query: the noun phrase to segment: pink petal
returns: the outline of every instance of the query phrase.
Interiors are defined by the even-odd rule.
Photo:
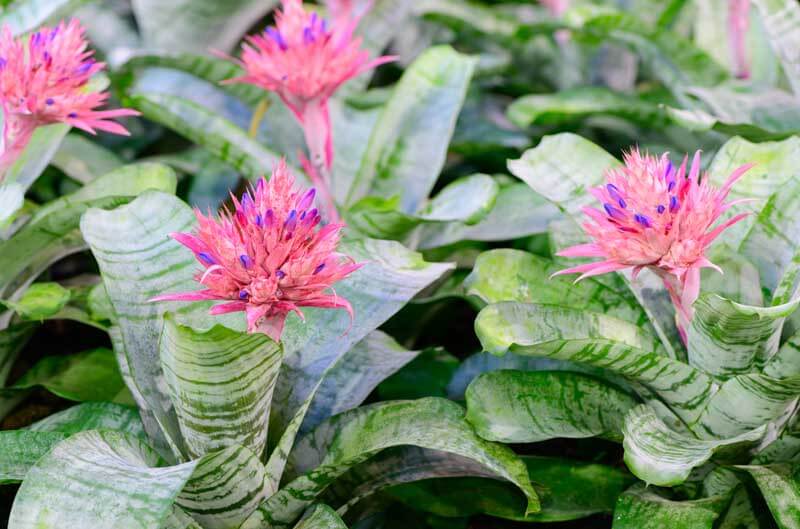
[[[160,295],[149,299],[148,302],[171,301],[202,301],[223,299],[211,290],[200,290],[191,292],[177,293]]]

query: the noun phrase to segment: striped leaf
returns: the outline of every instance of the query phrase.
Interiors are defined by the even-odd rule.
[[[111,208],[127,202],[146,190],[151,189],[174,192],[176,185],[176,177],[173,171],[166,166],[155,164],[136,164],[120,168],[97,179],[73,193],[51,202],[37,210],[25,226],[6,242],[0,242],[0,296],[13,299],[13,294],[18,291],[56,260],[66,255],[83,249],[85,245],[77,231],[81,215],[91,207]]]
[[[475,321],[475,330],[485,351],[500,355],[508,351],[518,354],[568,360],[606,369],[645,386],[658,395],[681,419],[690,424],[698,417],[715,387],[708,376],[686,364],[665,356],[660,342],[651,335],[632,324],[607,315],[551,306],[508,302],[503,302],[488,306],[481,311]]]
[[[355,318],[352,322],[344,311],[310,309],[306,311],[306,324],[293,317],[288,318],[283,340],[285,353],[284,363],[275,392],[270,425],[273,432],[283,432],[267,464],[268,473],[273,486],[277,486],[296,434],[300,428],[317,391],[337,364],[341,363],[352,347],[399,310],[421,290],[452,269],[452,264],[426,263],[420,254],[410,251],[398,243],[365,239],[344,242],[338,249],[358,262],[367,262],[364,267],[336,285],[337,293],[348,300],[354,308]]]
[[[800,43],[800,7],[792,0],[755,0],[754,3],[760,12],[763,23],[773,48],[779,58],[786,76],[796,95],[800,95]]]
[[[468,294],[476,296],[486,303],[495,303],[503,301],[514,301],[528,303],[549,304],[603,313],[626,320],[646,328],[648,319],[634,298],[621,282],[616,288],[590,278],[576,284],[571,277],[550,277],[562,268],[558,263],[523,251],[511,249],[499,249],[485,252],[479,255],[470,274],[464,282]]]
[[[292,468],[297,473],[307,472],[293,480],[262,504],[241,529],[289,526],[310,503],[338,477],[351,467],[366,460],[386,448],[405,445],[412,445],[451,453],[472,459],[486,467],[499,477],[515,484],[528,498],[527,512],[535,512],[539,509],[538,498],[532,488],[524,464],[505,446],[490,443],[477,437],[464,419],[462,407],[444,399],[428,398],[415,401],[388,402],[359,408],[339,415],[322,424],[299,442],[292,454]]]
[[[781,333],[786,318],[794,313],[800,303],[800,298],[785,304],[766,308],[743,305],[713,294],[704,294],[694,303],[695,315],[692,320],[688,335],[688,356],[690,364],[713,376],[724,379],[734,375],[748,373],[762,366],[778,352]]]
[[[123,161],[112,151],[76,133],[70,133],[65,137],[53,159],[52,164],[74,180],[86,184],[105,174],[112,172],[123,165]]]
[[[800,332],[794,334],[780,346],[777,352],[766,364],[763,369],[764,374],[769,376],[778,378],[800,376]]]
[[[466,517],[478,514],[484,514],[505,519],[529,522],[558,522],[583,518],[595,514],[612,512],[618,496],[635,480],[626,472],[605,465],[586,463],[557,458],[530,456],[522,456],[542,505],[542,512],[525,514],[525,497],[509,483],[493,479],[476,477],[432,479],[394,486],[387,490],[387,494],[411,507],[446,517]]]
[[[58,150],[62,141],[70,129],[69,125],[61,124],[54,124],[37,128],[25,149],[13,165],[7,171],[4,177],[5,183],[17,183],[26,191],[42,173]]]
[[[0,432],[0,483],[9,483],[22,481],[31,467],[54,446],[69,436],[82,431],[98,429],[121,431],[144,439],[144,432],[136,410],[116,404],[99,402],[82,404],[57,413],[35,423],[25,430],[5,431]]]
[[[0,185],[0,229],[11,231],[13,230],[12,224],[16,219],[18,213],[22,211],[25,199],[25,190],[22,185],[12,182]]]
[[[407,69],[395,88],[374,128],[355,180],[347,198],[347,204],[351,205],[366,195],[373,194],[387,198],[396,195],[400,197],[400,212],[415,213],[430,193],[444,164],[448,147],[475,65],[475,59],[460,54],[448,46],[429,48]],[[421,122],[427,123],[426,127],[418,127]]]
[[[265,1],[253,0],[234,0],[222,6],[214,0],[134,0],[132,4],[137,24],[141,31],[147,48],[168,51],[182,51],[203,53],[210,49],[217,49],[228,52],[238,43],[248,29],[278,3],[274,0]]]
[[[245,448],[235,446],[190,462],[168,467],[155,467],[161,462],[159,457],[139,439],[125,433],[109,431],[89,431],[76,434],[55,446],[30,469],[16,497],[9,521],[9,529],[80,527],[91,527],[100,529],[145,528],[160,529],[164,523],[184,522],[180,527],[191,527],[179,511],[173,511],[174,502],[191,506],[200,502],[213,512],[194,512],[204,518],[210,528],[234,527],[259,500],[262,489],[259,473],[264,471],[257,458]],[[235,475],[240,479],[231,479]]]
[[[9,26],[15,36],[31,31],[46,22],[55,22],[59,19],[67,16],[81,5],[89,2],[91,0],[25,0],[17,2],[0,12],[0,24]]]
[[[524,443],[537,442],[555,438],[582,438],[599,436],[618,441],[622,439],[621,431],[626,413],[637,404],[637,400],[630,395],[603,381],[583,374],[554,371],[527,372],[523,371],[503,370],[481,375],[471,383],[466,392],[467,413],[466,418],[480,436],[487,440],[508,443]]]
[[[320,504],[311,508],[299,523],[295,525],[295,529],[348,529],[341,518],[333,509],[326,505]]]
[[[700,466],[716,455],[725,458],[740,457],[761,440],[765,435],[766,425],[729,439],[703,440],[677,433],[664,423],[649,406],[641,405],[631,410],[626,418],[623,430],[626,465],[635,475],[647,483],[660,486],[673,486],[684,482],[689,476],[693,468]]]
[[[619,497],[614,512],[614,518],[613,529],[661,529],[667,527],[674,529],[712,529],[717,527],[714,523],[727,506],[727,497],[712,497],[695,500],[679,501],[669,499],[661,495],[656,491],[638,483],[626,491]]]
[[[727,380],[711,398],[702,413],[694,430],[703,437],[712,439],[717,438],[727,438],[745,434],[746,432],[773,421],[784,421],[786,414],[794,413],[797,396],[800,392],[800,376],[777,379],[758,373],[737,375]]]
[[[780,529],[800,529],[800,482],[798,478],[797,469],[794,465],[783,464],[781,465],[759,466],[743,466],[739,468],[748,472],[752,477],[763,495],[775,521]]]
[[[226,162],[246,177],[254,180],[262,176],[278,163],[280,156],[249,137],[247,132],[207,108],[187,99],[168,94],[156,93],[134,93],[129,98],[129,104],[138,110],[147,118],[173,130],[199,145],[218,158]],[[302,174],[295,172],[298,178],[302,178]]]
[[[512,183],[501,186],[493,207],[483,220],[473,225],[457,222],[424,225],[420,229],[418,248],[425,249],[440,247],[464,240],[481,241],[496,241],[509,240],[546,232],[550,222],[561,215],[556,207],[522,183]]]
[[[120,333],[120,338],[114,349],[124,356],[134,385],[131,390],[141,407],[153,414],[164,434],[156,430],[145,420],[149,433],[155,440],[165,435],[176,451],[180,452],[180,439],[177,418],[170,399],[165,390],[166,386],[162,372],[157,340],[163,327],[163,312],[172,309],[185,314],[195,314],[205,320],[209,303],[186,304],[172,303],[149,303],[149,299],[162,293],[196,289],[197,285],[193,279],[196,263],[191,253],[167,235],[172,232],[188,231],[194,226],[195,218],[190,207],[171,195],[150,191],[143,194],[131,203],[111,211],[90,208],[81,218],[81,230],[98,263]]]
[[[281,363],[282,351],[280,346],[264,335],[239,333],[218,325],[205,332],[200,332],[179,324],[172,317],[166,317],[159,343],[161,362],[172,402],[177,413],[178,422],[190,456],[196,458],[235,444],[249,448],[253,453],[262,454],[266,445],[269,410],[275,383]]]

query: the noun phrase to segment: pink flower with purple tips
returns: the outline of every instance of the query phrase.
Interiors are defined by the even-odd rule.
[[[645,267],[651,269],[662,279],[676,309],[676,319],[681,336],[686,340],[686,331],[693,315],[692,305],[699,295],[701,268],[708,267],[718,269],[705,255],[708,247],[725,229],[743,219],[747,214],[739,214],[714,227],[720,216],[741,200],[724,203],[731,187],[752,165],[745,165],[735,170],[719,191],[710,185],[707,176],[700,177],[700,153],[696,153],[687,177],[687,158],[677,170],[664,154],[660,158],[640,154],[637,149],[624,156],[624,166],[607,171],[605,185],[589,190],[604,205],[602,210],[586,206],[584,212],[589,220],[582,225],[593,242],[568,248],[557,255],[567,257],[599,257],[603,260],[577,266],[558,272],[558,274],[581,274],[577,280],[614,271],[632,268],[634,277]]]
[[[14,38],[9,27],[4,27],[0,36],[0,96],[4,117],[2,153],[0,157],[0,177],[15,162],[26,146],[36,128],[43,125],[62,122],[94,134],[98,130],[127,135],[127,130],[110,118],[140,115],[136,111],[127,109],[95,110],[107,102],[108,93],[86,91],[89,79],[104,68],[105,64],[92,60],[93,52],[88,50],[83,28],[76,19],[51,28],[44,27],[27,37]]]
[[[313,207],[316,191],[295,189],[294,180],[283,161],[274,171],[270,180],[261,179],[254,190],[245,192],[240,201],[233,197],[234,213],[224,212],[217,218],[195,211],[199,226],[194,233],[172,233],[172,237],[191,250],[203,268],[195,278],[206,288],[199,291],[161,295],[151,301],[188,301],[221,300],[226,301],[212,308],[210,313],[216,315],[242,311],[246,313],[248,332],[261,332],[279,342],[287,315],[292,311],[302,317],[301,307],[342,308],[352,315],[352,308],[348,301],[332,292],[332,285],[363,266],[336,251],[343,225],[331,223],[320,228],[321,214]]]

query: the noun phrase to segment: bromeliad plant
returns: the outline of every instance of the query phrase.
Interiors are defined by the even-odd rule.
[[[752,144],[740,139],[729,140],[703,175],[696,156],[687,175],[686,160],[678,170],[667,158],[630,153],[622,166],[599,147],[574,135],[552,136],[508,165],[513,173],[561,208],[567,217],[551,226],[551,241],[557,256],[604,258],[564,270],[565,260],[547,259],[516,250],[493,250],[481,255],[465,286],[485,304],[474,325],[485,352],[512,355],[506,366],[522,368],[485,373],[467,388],[468,419],[483,438],[521,444],[561,437],[601,437],[622,442],[628,468],[650,488],[636,485],[619,498],[614,517],[614,528],[655,527],[677,523],[682,527],[756,526],[766,515],[782,528],[797,526],[797,418],[800,383],[795,335],[798,291],[796,198],[800,189],[794,166],[785,164],[785,143]],[[571,285],[559,274],[582,273],[581,280]],[[633,268],[631,276],[612,273]],[[589,206],[598,199],[603,209]],[[541,358],[539,365],[525,358]]]

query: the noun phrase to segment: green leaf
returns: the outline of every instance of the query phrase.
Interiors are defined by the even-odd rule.
[[[575,284],[573,278],[552,275],[564,268],[550,260],[523,251],[511,249],[499,249],[485,252],[479,255],[470,274],[464,282],[468,294],[476,296],[488,304],[504,301],[513,301],[554,305],[602,313],[620,318],[643,327],[647,327],[647,317],[621,280],[616,288],[590,278]]]
[[[7,227],[14,219],[16,214],[23,208],[24,202],[25,190],[23,186],[14,182],[0,185],[0,229]]]
[[[299,442],[292,454],[292,467],[297,473],[307,472],[292,481],[265,502],[241,528],[249,529],[269,524],[274,527],[288,526],[313,499],[349,468],[366,460],[384,449],[396,446],[410,445],[443,451],[472,459],[486,467],[499,477],[514,483],[528,498],[527,512],[539,511],[538,499],[530,484],[526,469],[520,460],[506,447],[484,441],[477,437],[463,418],[463,410],[457,405],[444,399],[428,398],[415,401],[389,402],[358,408],[337,416],[324,423]]]
[[[485,351],[500,355],[508,351],[518,354],[568,360],[606,369],[650,388],[684,421],[691,423],[701,414],[704,405],[715,389],[712,380],[700,371],[666,356],[659,341],[633,324],[602,314],[543,305],[503,302],[485,307],[476,318],[475,329]]]
[[[23,318],[29,320],[44,320],[58,313],[69,301],[71,297],[70,291],[57,283],[51,282],[35,283],[29,287],[18,301],[4,303],[8,306]]]
[[[401,196],[401,212],[414,214],[428,196],[444,164],[448,146],[475,66],[475,60],[458,53],[448,46],[429,48],[408,68],[394,90],[374,128],[355,181],[348,195],[347,203],[351,204],[369,193],[388,198],[395,195]],[[418,127],[419,123],[427,123],[426,127]]]
[[[525,515],[525,499],[513,485],[502,481],[477,477],[433,479],[393,486],[387,492],[391,497],[398,499],[410,507],[446,517],[462,517],[483,514],[506,519],[530,522],[554,522],[578,519],[595,514],[612,512],[617,498],[634,479],[623,471],[604,465],[578,462],[565,459],[533,456],[522,456],[535,489],[541,500],[542,512]]]
[[[668,499],[654,490],[638,483],[625,492],[619,497],[614,513],[614,520],[613,529],[661,529],[665,527],[676,529],[711,529],[715,527],[714,522],[725,508],[728,501],[723,497],[713,497],[694,500],[677,501]]]
[[[98,263],[120,333],[119,339],[115,345],[119,361],[124,360],[132,377],[132,390],[140,407],[148,412],[142,415],[149,434],[156,440],[166,435],[175,450],[180,451],[178,422],[171,401],[165,390],[166,386],[161,368],[158,341],[163,325],[163,311],[172,310],[188,316],[194,314],[207,320],[206,311],[210,303],[183,304],[179,303],[150,303],[151,298],[164,293],[197,289],[193,276],[197,264],[190,252],[167,235],[173,232],[185,232],[194,227],[196,220],[191,208],[173,196],[149,190],[129,204],[110,211],[90,208],[81,219],[81,230]],[[159,427],[147,418],[149,413],[155,418]]]
[[[345,241],[339,248],[340,253],[351,256],[356,262],[367,262],[364,267],[336,285],[336,292],[351,303],[356,318],[352,321],[344,311],[317,309],[304,310],[306,316],[304,324],[294,317],[288,318],[283,340],[285,350],[284,365],[276,387],[270,424],[272,431],[283,433],[267,464],[268,472],[273,485],[277,486],[289,452],[315,394],[338,364],[345,362],[351,348],[399,310],[421,290],[432,283],[454,267],[450,264],[424,262],[420,254],[410,251],[398,243],[365,239]]]
[[[270,405],[273,391],[281,363],[282,353],[281,347],[265,335],[239,333],[218,325],[205,332],[200,332],[179,324],[170,317],[166,317],[159,344],[163,372],[189,454],[193,459],[235,444],[247,447],[258,455],[265,450]]]
[[[377,388],[377,395],[380,400],[390,400],[413,399],[428,397],[447,397],[447,386],[459,364],[458,358],[440,348],[426,349],[400,370],[384,380]]]
[[[0,242],[0,295],[10,297],[19,289],[36,277],[57,259],[84,248],[85,244],[77,231],[81,215],[90,207],[110,208],[127,202],[147,189],[155,189],[171,192],[175,191],[176,177],[173,171],[165,166],[154,164],[137,164],[125,166],[101,177],[73,193],[51,202],[37,210],[25,226],[8,241]]]
[[[19,2],[14,2],[12,6],[3,10],[0,16],[0,24],[9,26],[15,36],[28,32],[49,21],[55,21],[65,17],[81,5],[89,2],[91,0],[26,0]]]
[[[429,249],[444,246],[464,240],[481,241],[504,241],[546,232],[550,221],[561,216],[557,209],[523,183],[514,183],[500,188],[493,207],[483,220],[474,225],[457,222],[424,225],[420,230],[419,249]]]
[[[10,529],[77,527],[91,527],[101,529],[116,529],[124,527],[160,528],[170,516],[186,519],[171,511],[176,500],[183,505],[195,505],[199,501],[212,508],[212,512],[204,512],[209,529],[237,526],[247,508],[254,506],[262,490],[257,458],[245,448],[235,446],[191,462],[169,467],[154,467],[161,462],[157,454],[137,438],[124,433],[108,431],[90,431],[77,434],[59,443],[30,469],[16,497],[9,521]],[[230,479],[235,475],[248,477],[244,479]],[[210,491],[217,497],[208,497]]]
[[[795,529],[800,528],[800,484],[798,480],[797,468],[791,465],[783,464],[781,465],[759,466],[742,466],[738,468],[746,471],[752,476],[765,499],[774,519],[780,529]]]
[[[25,191],[40,176],[58,150],[62,141],[70,129],[69,125],[61,124],[55,124],[37,128],[25,149],[15,163],[9,168],[4,177],[5,184],[18,183]]]
[[[145,43],[148,47],[169,52],[182,51],[203,53],[210,49],[217,49],[228,52],[236,45],[247,30],[267,13],[277,2],[273,0],[266,1],[252,0],[234,0],[222,6],[214,0],[170,0],[166,1],[152,0],[134,0],[132,3],[137,23],[143,35]]]
[[[800,59],[797,52],[800,41],[800,6],[791,0],[755,0],[754,3],[760,12],[763,23],[773,48],[780,60],[785,74],[796,95],[800,95]]]
[[[279,156],[248,136],[247,132],[210,110],[190,100],[166,94],[156,93],[134,93],[129,97],[130,105],[140,111],[147,118],[163,125],[175,131],[201,146],[239,171],[249,179],[254,180],[269,172],[280,160]],[[303,175],[295,171],[295,175],[302,179]]]
[[[66,399],[76,401],[112,401],[125,388],[112,351],[101,348],[66,356],[48,356],[39,361],[12,386],[0,391],[0,394],[33,388],[39,386],[43,387],[52,393]]]
[[[629,469],[638,477],[647,483],[662,486],[673,486],[684,482],[689,476],[692,469],[708,461],[715,455],[722,458],[730,458],[743,455],[763,438],[766,429],[764,425],[739,436],[726,439],[702,440],[678,433],[668,427],[648,405],[641,405],[631,410],[626,418],[623,430],[624,437],[625,461]]]
[[[524,371],[504,370],[482,374],[471,383],[466,392],[467,412],[466,419],[484,439],[507,443],[524,443],[537,442],[554,438],[580,438],[600,436],[614,440],[621,440],[621,430],[626,413],[637,404],[637,400],[630,395],[603,381],[583,374],[554,371]]]
[[[101,176],[111,172],[123,165],[122,160],[113,152],[82,136],[75,133],[70,133],[65,137],[51,163],[71,178],[85,184]]]
[[[315,506],[308,511],[306,515],[295,527],[295,529],[348,529],[339,515],[329,506],[320,504]]]
[[[780,342],[780,337],[785,319],[795,311],[800,303],[800,299],[781,305],[766,308],[743,305],[713,294],[706,293],[700,296],[693,306],[695,311],[688,334],[688,356],[690,364],[699,368],[710,375],[724,379],[731,376],[750,372],[762,366],[777,353]]]
[[[0,388],[4,387],[12,367],[22,349],[30,338],[34,330],[35,326],[28,323],[24,323],[11,326],[4,329],[0,330]]]
[[[69,436],[82,431],[97,429],[124,431],[144,439],[144,432],[136,410],[115,404],[98,402],[82,404],[57,413],[35,423],[25,430],[0,431],[0,483],[9,483],[22,481],[30,468],[54,446]]]

